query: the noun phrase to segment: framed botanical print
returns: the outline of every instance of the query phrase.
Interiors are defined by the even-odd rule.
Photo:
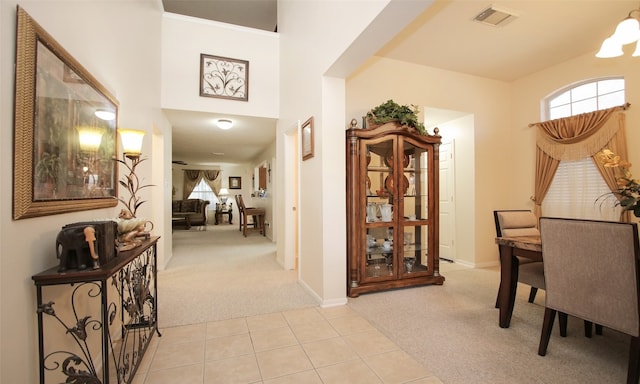
[[[249,87],[249,61],[204,54],[201,54],[200,71],[200,96],[244,101],[248,101]]]

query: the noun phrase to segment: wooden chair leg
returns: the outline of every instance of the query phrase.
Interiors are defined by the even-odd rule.
[[[627,380],[627,384],[637,384],[640,379],[640,337],[631,337],[628,366]]]
[[[244,222],[242,227],[243,229],[243,236],[246,237],[247,237],[247,230],[248,222],[248,218],[245,214],[244,218]]]
[[[584,323],[584,327],[585,337],[590,338],[592,337],[593,325],[594,324],[590,321],[585,320]]]
[[[514,255],[512,258],[512,266],[510,286],[510,299],[508,311],[512,313],[514,308],[516,295],[517,291],[517,287],[519,271],[519,260]]]
[[[585,320],[584,323],[585,333],[585,337],[590,338],[592,337],[593,323]],[[598,324],[595,324],[595,331],[596,335],[602,335],[603,329],[602,325]]]
[[[530,293],[528,301],[529,303],[533,303],[535,299],[538,290],[539,289],[535,287],[531,287]]]
[[[561,337],[566,337],[567,335],[567,326],[568,316],[566,313],[560,312],[558,314],[560,329],[560,333]]]
[[[555,320],[556,310],[545,308],[543,324],[539,346],[538,355],[545,356],[549,342],[552,331],[554,320]]]

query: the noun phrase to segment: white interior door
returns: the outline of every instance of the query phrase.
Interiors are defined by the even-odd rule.
[[[285,133],[285,145],[284,162],[285,166],[284,175],[284,189],[283,193],[284,207],[283,244],[284,242],[284,265],[285,269],[298,269],[299,241],[299,233],[298,229],[299,221],[297,208],[299,199],[299,190],[298,186],[299,180],[299,122]]]
[[[439,194],[440,198],[439,207],[439,255],[440,259],[452,261],[456,259],[455,250],[455,204],[454,197],[455,193],[454,172],[454,142],[451,140],[440,145],[439,158]]]

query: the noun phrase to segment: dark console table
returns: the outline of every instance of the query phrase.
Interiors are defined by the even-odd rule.
[[[57,272],[58,266],[32,276],[37,289],[37,299],[40,383],[131,383],[154,333],[160,335],[157,326],[157,242],[160,237],[153,237],[143,241],[141,245],[131,250],[120,252],[115,259],[95,270]]]

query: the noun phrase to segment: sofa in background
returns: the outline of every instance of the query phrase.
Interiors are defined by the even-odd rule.
[[[188,230],[193,225],[207,225],[207,206],[210,202],[208,200],[196,199],[186,199],[182,200],[172,200],[172,212],[173,224],[184,224]]]

